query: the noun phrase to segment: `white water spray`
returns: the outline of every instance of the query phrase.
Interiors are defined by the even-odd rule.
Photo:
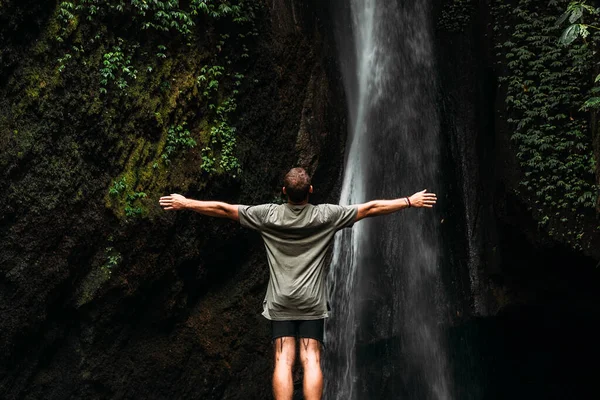
[[[439,278],[440,247],[435,214],[432,210],[407,210],[394,215],[362,221],[338,235],[335,242],[333,262],[328,281],[332,296],[333,312],[327,327],[326,398],[347,400],[387,398],[420,399],[450,399],[449,377],[439,313],[444,297]],[[349,7],[339,6],[337,38],[349,109],[349,134],[345,172],[340,203],[354,204],[377,198],[395,198],[425,188],[436,189],[439,166],[439,121],[435,99],[436,88],[428,5],[426,0],[407,0],[403,3],[384,0],[352,0]]]

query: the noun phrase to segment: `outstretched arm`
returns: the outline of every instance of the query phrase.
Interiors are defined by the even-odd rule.
[[[207,216],[226,218],[228,218],[239,222],[238,206],[222,202],[214,201],[202,201],[190,199],[178,194],[171,194],[171,195],[161,197],[159,201],[160,206],[165,210],[191,210]]]
[[[376,200],[357,205],[358,210],[356,220],[358,221],[364,218],[388,214],[398,211],[404,208],[413,207],[421,208],[420,207],[432,208],[438,199],[434,193],[428,193],[424,190],[419,192],[418,192],[409,197],[405,197],[391,200]]]

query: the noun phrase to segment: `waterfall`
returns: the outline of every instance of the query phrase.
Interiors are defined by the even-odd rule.
[[[441,220],[433,209],[408,209],[392,215],[364,220],[337,235],[328,281],[333,311],[327,324],[325,368],[325,398],[330,399],[451,399],[451,389],[444,345],[442,315],[444,296],[440,278],[441,253],[438,226]],[[436,78],[428,0],[350,0],[333,6],[337,25],[336,34],[348,106],[349,128],[345,170],[340,204],[354,204],[378,198],[397,198],[426,188],[434,191],[439,184],[439,118],[436,103]]]

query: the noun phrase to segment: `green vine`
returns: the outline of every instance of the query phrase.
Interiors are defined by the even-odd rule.
[[[109,195],[121,204],[122,204],[124,215],[127,217],[139,217],[143,215],[144,209],[139,200],[143,199],[147,197],[146,193],[139,191],[134,191],[130,186],[125,175],[121,179],[114,181],[112,186],[109,190]]]
[[[201,69],[201,75],[197,76],[197,81],[204,97],[209,104],[208,106],[211,116],[212,121],[210,127],[209,142],[201,149],[202,157],[202,170],[209,173],[216,173],[220,170],[227,173],[231,173],[234,178],[240,173],[241,167],[238,160],[235,156],[235,147],[237,139],[235,134],[236,128],[229,123],[230,115],[237,109],[236,98],[239,92],[238,89],[242,82],[244,75],[239,73],[233,74],[234,84],[234,88],[229,96],[219,102],[217,97],[219,85],[219,79],[224,72],[224,67],[216,65],[214,66],[206,66]]]
[[[186,128],[186,124],[184,122],[182,125],[172,126],[168,129],[167,140],[161,156],[162,160],[168,165],[171,161],[171,157],[177,152],[182,150],[194,148],[197,143],[191,136],[190,131]]]
[[[126,89],[128,85],[127,79],[134,80],[137,78],[137,70],[132,66],[131,51],[124,54],[122,48],[124,39],[118,38],[118,45],[114,46],[111,51],[103,55],[103,65],[100,70],[101,79],[100,82],[100,93],[107,93],[107,87],[110,82],[114,82],[117,87],[122,90]],[[139,46],[135,45],[134,49]]]
[[[600,8],[595,8],[587,4],[585,0],[583,1],[571,1],[566,10],[559,18],[556,23],[556,26],[559,26],[567,20],[569,24],[563,32],[558,41],[564,45],[568,45],[575,41],[577,38],[581,38],[585,43],[588,43],[587,38],[590,36],[591,30],[600,31],[600,26],[584,23],[584,20],[588,13],[591,18],[596,17],[595,23],[599,24],[598,17],[600,14]],[[590,96],[581,107],[582,110],[600,109],[600,87],[597,85],[590,90]],[[598,74],[593,82],[596,84],[600,83],[600,74]]]
[[[504,68],[499,79],[507,91],[505,101],[509,116],[507,120],[513,131],[511,138],[517,149],[517,155],[524,177],[520,183],[520,192],[527,199],[542,226],[547,226],[550,234],[560,236],[575,247],[579,247],[584,228],[584,220],[592,213],[597,196],[597,188],[594,184],[594,162],[588,116],[580,110],[585,101],[584,93],[589,89],[589,78],[592,73],[593,51],[588,43],[576,44],[566,49],[557,42],[559,31],[555,23],[558,8],[532,0],[519,0],[516,6],[499,1],[494,8],[495,20],[494,30],[499,38],[497,58]]]
[[[108,279],[112,275],[112,271],[116,269],[120,263],[122,259],[121,254],[117,250],[112,247],[107,247],[105,250],[105,263],[101,266],[101,270],[105,275]]]
[[[232,173],[233,178],[240,173],[240,164],[234,153],[236,142],[236,138],[235,134],[236,128],[231,126],[228,122],[228,117],[231,112],[235,111],[236,107],[235,97],[228,97],[222,103],[217,106],[213,124],[210,128],[210,140],[208,145],[202,149],[202,169],[207,172],[218,172],[217,165],[223,172]]]
[[[225,70],[224,67],[217,65],[213,66],[203,66],[200,71],[201,73],[197,78],[197,82],[198,86],[202,89],[202,94],[206,100],[210,100],[218,91],[219,85],[219,79],[223,74]],[[211,104],[210,106],[215,107]]]

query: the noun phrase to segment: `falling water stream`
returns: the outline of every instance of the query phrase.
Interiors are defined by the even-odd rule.
[[[440,279],[441,252],[437,227],[440,222],[435,210],[411,209],[393,215],[365,220],[339,234],[335,242],[333,263],[328,279],[333,309],[327,328],[327,344],[325,398],[330,399],[451,399],[451,393],[440,312],[445,301]],[[428,0],[350,0],[336,5],[337,39],[348,105],[349,131],[345,172],[341,197],[341,204],[354,204],[377,198],[396,198],[425,188],[434,191],[439,182],[439,118],[436,103],[436,86]]]

